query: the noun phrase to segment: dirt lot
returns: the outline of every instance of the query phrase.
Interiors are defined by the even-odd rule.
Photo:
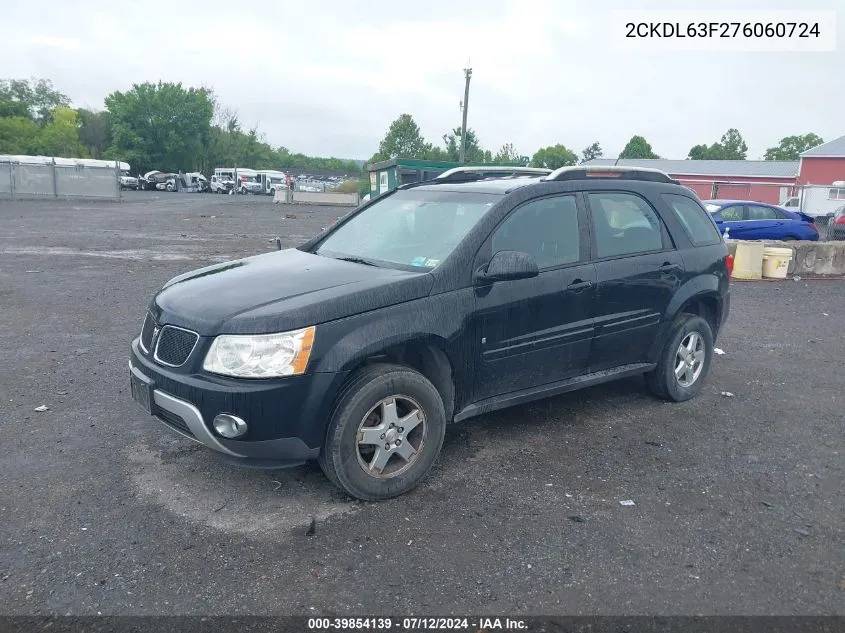
[[[352,502],[333,489],[316,467],[274,472],[242,470],[222,464],[211,452],[177,436],[141,412],[128,395],[127,355],[150,295],[175,274],[216,261],[266,251],[277,234],[290,246],[319,230],[343,210],[297,207],[291,220],[267,199],[140,192],[121,203],[0,202],[0,427],[4,432],[0,462],[0,613],[13,614],[289,614],[440,614],[466,612],[514,614],[845,614],[843,384],[845,285],[840,281],[735,284],[732,314],[704,392],[691,403],[666,405],[645,395],[639,380],[630,380],[491,415],[451,428],[434,475],[410,495],[379,505]],[[316,535],[305,535],[312,516],[316,518]]]

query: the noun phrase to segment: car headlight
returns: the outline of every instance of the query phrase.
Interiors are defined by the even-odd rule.
[[[215,338],[203,362],[203,369],[212,373],[243,378],[270,378],[303,374],[306,370],[314,340],[315,326],[288,332],[260,335],[220,335]]]

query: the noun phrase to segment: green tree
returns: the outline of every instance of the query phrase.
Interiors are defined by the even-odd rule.
[[[77,109],[79,120],[79,138],[90,154],[92,158],[99,159],[103,158],[111,142],[111,124],[108,111],[94,111],[83,108]]]
[[[539,149],[534,155],[531,160],[531,166],[552,169],[556,169],[565,166],[575,165],[577,162],[577,156],[572,150],[561,144],[560,144]]]
[[[748,147],[740,133],[737,129],[731,128],[723,135],[719,144],[723,148],[724,154],[726,160],[746,160]]]
[[[128,161],[142,172],[152,169],[167,171],[193,171],[202,165],[202,156],[210,141],[213,109],[213,97],[210,91],[204,88],[184,88],[181,83],[159,83],[134,84],[131,90],[124,92],[117,91],[109,95],[105,101],[112,123],[112,142],[109,152],[116,158]]]
[[[378,151],[371,160],[375,162],[396,158],[420,158],[430,147],[423,138],[418,125],[410,114],[402,114],[390,124],[388,131],[380,143]]]
[[[711,158],[711,154],[720,153],[720,148],[715,144],[710,147],[704,144],[700,144],[692,147],[689,152],[687,158],[691,160],[703,160]]]
[[[709,146],[701,144],[692,147],[688,154],[688,159],[695,160],[745,160],[747,153],[747,145],[738,130],[731,128],[722,136],[720,141]]]
[[[28,155],[36,152],[41,130],[36,122],[27,117],[21,116],[0,117],[0,154],[19,154]]]
[[[8,116],[2,112],[11,111],[13,116],[29,116],[41,124],[45,124],[50,122],[54,110],[59,107],[66,107],[70,105],[70,99],[64,94],[55,89],[50,80],[40,79],[31,81],[19,79],[5,79],[0,81],[0,116]]]
[[[42,128],[38,137],[37,146],[38,153],[48,156],[75,158],[88,156],[79,137],[79,123],[77,111],[69,107],[59,106],[53,111],[50,122]]]
[[[806,151],[824,143],[823,139],[814,133],[806,133],[808,134],[789,136],[782,138],[776,147],[768,148],[764,155],[764,160],[787,161],[795,161],[800,158],[800,154]]]
[[[504,144],[493,158],[493,162],[499,163],[516,162],[524,164],[528,164],[530,161],[530,157],[524,156],[517,151],[512,143]]]
[[[618,158],[625,159],[656,159],[660,157],[653,152],[652,146],[648,143],[644,137],[637,135],[633,135],[620,154]]]
[[[468,128],[467,131],[465,151],[465,162],[470,163],[492,162],[492,152],[482,149],[478,138],[474,130]],[[461,128],[456,127],[449,133],[442,136],[445,147],[446,160],[451,161],[459,161],[460,157],[461,137]]]
[[[602,157],[603,153],[599,142],[594,142],[583,150],[582,154],[581,163],[583,163]]]

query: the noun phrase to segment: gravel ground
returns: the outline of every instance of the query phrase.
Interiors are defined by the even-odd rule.
[[[5,432],[0,459],[0,614],[443,614],[464,612],[526,614],[845,614],[845,560],[842,422],[845,290],[842,281],[734,283],[732,313],[704,391],[693,402],[666,405],[645,395],[640,380],[624,381],[485,416],[451,428],[434,473],[421,487],[401,498],[378,504],[354,503],[332,488],[315,466],[272,472],[243,470],[222,464],[213,453],[172,433],[140,411],[128,395],[127,355],[150,296],[171,276],[209,263],[269,250],[278,234],[287,246],[302,242],[344,209],[274,206],[268,199],[131,192],[123,203],[0,202],[0,426]],[[313,516],[317,533],[305,534]]]

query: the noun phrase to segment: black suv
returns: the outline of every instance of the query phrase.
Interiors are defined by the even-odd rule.
[[[431,181],[402,186],[356,209],[303,246],[199,269],[170,280],[151,301],[140,336],[131,343],[131,395],[149,412],[171,428],[240,464],[279,469],[317,459],[328,478],[355,498],[382,500],[409,491],[428,473],[441,449],[447,423],[619,378],[643,373],[653,394],[672,401],[685,401],[700,391],[712,358],[714,341],[729,312],[730,255],[716,227],[695,194],[662,172],[642,169],[573,167],[542,174],[514,170],[507,176],[462,168]]]

